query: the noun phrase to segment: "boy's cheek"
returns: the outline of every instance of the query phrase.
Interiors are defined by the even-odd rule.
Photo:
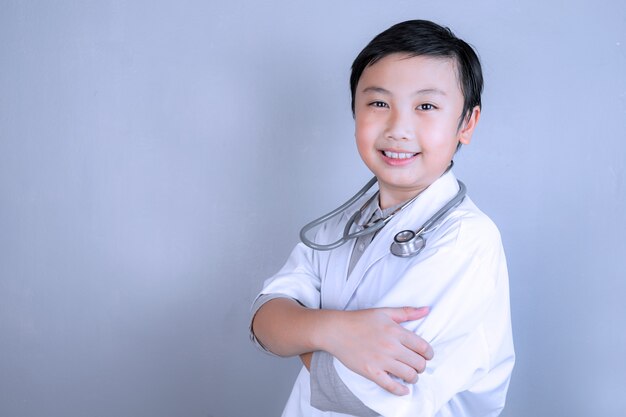
[[[375,139],[380,129],[377,123],[368,122],[367,120],[362,120],[356,124],[355,129],[355,136],[358,141],[371,141]]]
[[[357,112],[355,116],[355,125],[358,127],[366,127],[374,125],[380,125],[382,121],[382,117],[381,114],[371,113],[373,112],[362,111],[364,112]]]

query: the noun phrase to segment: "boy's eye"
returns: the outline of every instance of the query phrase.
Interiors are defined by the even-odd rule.
[[[383,108],[388,107],[387,103],[380,101],[375,101],[369,104],[374,107]]]
[[[433,110],[435,108],[432,104],[428,103],[426,103],[418,105],[418,109],[421,110]]]

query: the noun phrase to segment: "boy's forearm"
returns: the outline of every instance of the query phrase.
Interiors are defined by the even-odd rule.
[[[252,329],[256,337],[264,347],[273,353],[282,356],[292,356],[323,349],[322,342],[325,338],[324,331],[328,324],[339,311],[328,310],[310,309],[302,306],[293,300],[285,298],[277,298],[269,301],[260,308],[253,319]]]

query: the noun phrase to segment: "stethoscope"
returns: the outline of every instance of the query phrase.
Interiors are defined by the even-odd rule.
[[[343,232],[343,236],[333,243],[325,244],[316,243],[306,238],[306,233],[311,229],[322,224],[345,210],[365,194],[377,182],[378,178],[374,177],[351,198],[339,207],[325,215],[305,225],[300,232],[300,239],[307,246],[315,250],[326,251],[334,249],[353,239],[378,232],[399,212],[414,201],[417,197],[413,197],[390,215],[366,225],[356,232],[350,233],[351,229],[364,207],[367,207],[378,194],[376,193],[364,204],[362,208],[354,213],[347,222]],[[390,248],[392,254],[399,257],[413,257],[422,251],[426,244],[425,235],[436,228],[442,219],[462,202],[466,194],[466,187],[461,181],[457,180],[459,187],[458,193],[420,227],[416,231],[410,230],[403,230],[396,234]]]

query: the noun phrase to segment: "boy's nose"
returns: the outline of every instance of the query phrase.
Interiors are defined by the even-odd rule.
[[[389,117],[385,133],[385,137],[389,139],[396,140],[409,140],[413,138],[413,131],[412,120],[410,119],[410,115],[406,114],[406,112],[392,111]]]

